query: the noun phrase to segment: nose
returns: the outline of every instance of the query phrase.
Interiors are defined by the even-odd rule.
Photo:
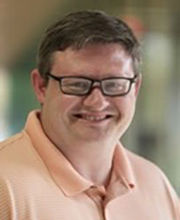
[[[105,109],[109,104],[109,102],[105,96],[104,96],[99,88],[94,88],[88,96],[86,97],[85,98],[83,103],[85,107],[86,107],[90,110],[95,111],[101,111]]]

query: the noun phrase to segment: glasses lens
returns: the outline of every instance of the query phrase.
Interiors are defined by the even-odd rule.
[[[61,88],[64,93],[68,94],[81,95],[86,94],[89,90],[91,83],[92,82],[87,79],[80,78],[74,77],[66,77],[68,78],[63,78],[61,82]]]
[[[125,94],[129,91],[130,85],[130,81],[127,79],[106,79],[108,80],[104,80],[102,83],[103,90],[105,94],[110,95],[121,95]]]

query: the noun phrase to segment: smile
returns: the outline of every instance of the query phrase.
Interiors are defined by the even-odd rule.
[[[100,115],[96,116],[98,115],[83,114],[76,114],[75,117],[77,117],[77,118],[92,122],[98,122],[106,120],[112,117],[112,115]]]

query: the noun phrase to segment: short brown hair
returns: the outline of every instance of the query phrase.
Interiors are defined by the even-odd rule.
[[[84,47],[88,44],[103,43],[101,44],[114,43],[118,43],[122,45],[132,57],[135,73],[137,74],[139,70],[140,56],[140,46],[138,41],[132,31],[125,22],[118,18],[113,16],[108,15],[104,12],[100,11],[80,11],[78,12],[70,13],[50,26],[45,32],[44,36],[40,44],[37,59],[38,65],[38,69],[41,75],[47,80],[47,73],[50,72],[52,64],[52,54],[56,51],[63,51],[68,48],[71,47],[78,50]]]

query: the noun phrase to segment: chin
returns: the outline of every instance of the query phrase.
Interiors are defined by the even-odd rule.
[[[107,137],[111,135],[108,134],[108,132],[104,132],[93,130],[95,131],[83,131],[79,133],[78,131],[78,135],[76,132],[76,136],[80,141],[80,139],[87,142],[87,141],[90,142],[97,142],[101,141],[100,142],[105,140],[109,138]]]

